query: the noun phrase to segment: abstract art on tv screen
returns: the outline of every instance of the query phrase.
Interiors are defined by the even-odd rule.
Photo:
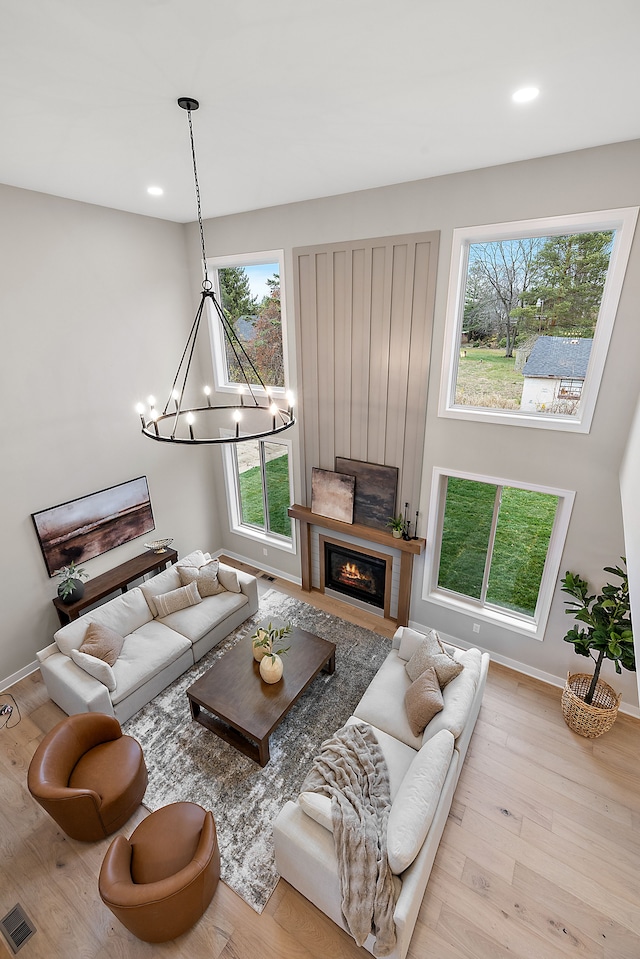
[[[53,577],[58,569],[71,563],[80,564],[147,533],[155,528],[146,475],[38,512],[31,514],[49,575]]]

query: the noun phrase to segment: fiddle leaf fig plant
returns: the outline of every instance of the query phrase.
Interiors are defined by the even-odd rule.
[[[605,567],[604,571],[620,578],[621,582],[616,585],[606,584],[599,595],[589,595],[589,584],[576,573],[567,572],[562,580],[562,590],[573,598],[564,602],[569,608],[565,612],[574,616],[582,626],[575,626],[564,636],[564,641],[573,644],[576,653],[594,659],[595,671],[588,691],[585,696],[585,703],[591,705],[605,657],[613,662],[617,673],[621,674],[623,668],[634,672],[636,668],[630,608],[628,578],[625,558],[621,557],[624,567]]]

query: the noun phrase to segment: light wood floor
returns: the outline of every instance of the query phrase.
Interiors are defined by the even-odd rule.
[[[592,743],[570,732],[561,718],[559,691],[492,663],[482,708],[408,953],[412,959],[561,959],[640,959],[640,723],[622,715],[608,734]],[[0,917],[19,902],[39,930],[19,953],[25,959],[132,959],[155,956],[189,956],[195,959],[360,959],[369,955],[282,880],[261,917],[221,883],[205,916],[191,931],[172,943],[151,945],[137,941],[110,915],[97,894],[97,874],[110,840],[86,845],[66,838],[29,795],[25,785],[28,763],[41,737],[63,714],[49,699],[37,672],[9,690],[19,706],[20,722],[0,730]],[[379,620],[313,593],[315,604],[371,628],[384,626]],[[282,583],[262,580],[262,587],[273,586],[309,601],[309,597]],[[122,831],[128,835],[145,813],[142,809]],[[12,955],[0,935],[0,955]]]

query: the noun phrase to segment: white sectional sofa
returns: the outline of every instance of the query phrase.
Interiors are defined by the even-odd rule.
[[[258,591],[255,577],[219,563],[220,593],[203,597],[202,601],[159,618],[153,597],[182,587],[177,565],[171,566],[143,583],[79,617],[56,632],[53,643],[37,653],[42,676],[51,699],[67,713],[100,712],[115,716],[122,724],[258,609]],[[107,627],[124,638],[124,643],[113,667],[98,663],[92,665],[99,679],[74,662],[72,651],[79,650],[85,638],[88,626],[93,621]],[[199,557],[211,559],[210,555],[195,551],[182,559],[179,563],[199,565]]]
[[[445,649],[465,667],[442,691],[445,707],[431,719],[421,736],[413,735],[403,702],[411,682],[405,666],[424,637],[410,628],[400,627],[395,634],[391,652],[367,689],[349,722],[366,722],[373,727],[388,766],[392,803],[387,832],[389,861],[401,884],[394,912],[397,942],[390,959],[405,959],[437,850],[442,835],[460,772],[480,708],[489,664],[489,655],[477,649],[462,650],[445,644]],[[279,874],[342,928],[347,929],[342,917],[338,867],[331,828],[330,799],[315,793],[305,793],[283,807],[274,824],[275,859]],[[371,934],[363,946],[373,954],[375,939]]]

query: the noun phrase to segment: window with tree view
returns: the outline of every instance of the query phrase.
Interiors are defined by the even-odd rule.
[[[437,528],[431,532],[438,545],[431,575],[432,596],[449,599],[456,605],[492,614],[502,622],[527,624],[530,632],[534,632],[548,612],[573,496],[566,491],[524,487],[492,480],[440,473],[437,480],[438,515]]]
[[[522,424],[574,429],[591,417],[606,354],[637,212],[625,210],[455,231],[449,301],[447,370],[442,385],[447,392],[440,409],[445,415],[474,413],[487,419],[518,418]]]
[[[214,274],[214,283],[220,303],[234,333],[233,346],[221,334],[220,323],[214,324],[214,341],[219,349],[214,350],[219,384],[222,388],[245,385],[236,356],[237,351],[247,367],[242,351],[250,360],[249,373],[252,386],[262,384],[276,390],[285,388],[285,375],[282,322],[281,285],[281,269],[279,260],[258,262],[253,258],[239,257],[234,264],[216,266]]]

